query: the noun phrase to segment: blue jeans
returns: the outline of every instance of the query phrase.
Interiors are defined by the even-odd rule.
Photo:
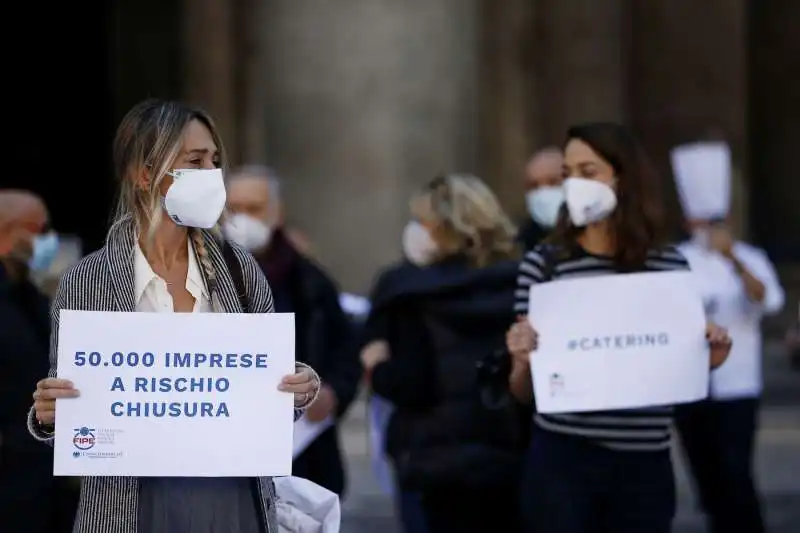
[[[537,427],[533,433],[521,491],[521,509],[526,533],[670,533],[676,505],[674,478],[669,451],[655,452],[635,452],[615,451],[601,447],[584,438],[558,434]]]

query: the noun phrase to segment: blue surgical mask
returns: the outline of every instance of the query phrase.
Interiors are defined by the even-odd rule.
[[[33,253],[29,261],[28,266],[32,271],[43,272],[49,269],[58,253],[60,245],[58,234],[53,232],[35,236],[33,243]]]

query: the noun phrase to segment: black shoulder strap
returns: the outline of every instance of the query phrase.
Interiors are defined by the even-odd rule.
[[[538,248],[544,262],[543,277],[544,282],[552,281],[554,277],[556,265],[556,252],[553,246],[542,245]]]
[[[234,284],[241,307],[245,313],[249,313],[249,306],[244,281],[242,269],[233,249],[227,240],[223,244],[222,251],[223,257]]]

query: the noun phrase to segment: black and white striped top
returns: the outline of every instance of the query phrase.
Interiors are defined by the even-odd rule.
[[[617,450],[650,452],[668,449],[670,445],[673,408],[668,406],[640,409],[582,413],[536,414],[534,419],[536,426],[555,432],[588,438],[603,446]],[[556,253],[551,249],[539,246],[526,254],[521,262],[517,285],[515,311],[525,315],[528,310],[529,289],[535,283],[584,277],[610,275],[618,273],[610,258],[593,255],[579,249],[569,254]],[[650,252],[643,271],[650,272],[686,270],[690,267],[682,254],[674,247],[667,247],[661,250]]]

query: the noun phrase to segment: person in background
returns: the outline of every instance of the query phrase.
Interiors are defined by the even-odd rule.
[[[785,338],[785,345],[790,364],[793,369],[800,372],[800,314],[797,316],[787,330]]]
[[[518,260],[515,229],[490,189],[476,176],[451,174],[435,177],[410,199],[410,218],[401,240],[407,262],[389,268],[379,276],[371,296],[372,309],[366,323],[362,362],[371,390],[394,405],[386,433],[386,450],[392,459],[402,495],[419,494],[428,533],[503,531],[509,533],[517,532],[517,481],[526,431],[525,416],[516,408],[507,387],[507,371],[510,366],[502,338],[511,320]]]
[[[623,126],[611,123],[589,123],[568,129],[563,172],[566,207],[550,240],[525,254],[520,266],[515,311],[521,315],[507,333],[507,346],[514,358],[509,385],[515,396],[528,406],[533,400],[530,360],[536,357],[538,335],[533,326],[537,316],[527,317],[529,292],[534,284],[636,272],[666,272],[688,270],[687,260],[670,243],[658,179],[640,145]],[[676,506],[674,476],[670,453],[673,410],[671,406],[654,406],[640,409],[549,414],[537,413],[521,490],[521,507],[528,533],[588,533],[596,531],[619,533],[670,533]],[[709,323],[706,334],[710,345],[710,367],[723,363],[731,346],[724,330]]]
[[[762,391],[762,350],[761,321],[763,316],[780,312],[784,304],[784,292],[773,265],[763,250],[734,238],[725,220],[728,216],[731,181],[730,149],[724,142],[702,142],[678,147],[672,151],[673,170],[691,235],[679,248],[688,260],[706,305],[706,312],[710,320],[728,329],[733,345],[727,364],[711,373],[709,399],[679,407],[676,422],[711,533],[727,533],[733,531],[764,532],[764,522],[753,474],[753,463],[760,395]]]
[[[561,186],[562,182],[562,176],[563,156],[561,148],[553,146],[544,148],[533,155],[526,166],[524,176],[525,197],[527,210],[530,217],[522,224],[518,238],[520,243],[525,250],[529,250],[538,244],[548,235],[555,225],[561,208],[564,202],[564,192]]]
[[[284,228],[284,206],[281,195],[281,184],[274,172],[265,167],[250,166],[236,170],[229,175],[226,183],[228,215],[223,227],[227,237],[250,251],[266,275],[273,293],[277,312],[295,313],[296,359],[313,366],[321,376],[322,384],[317,401],[306,411],[308,421],[319,423],[341,420],[354,398],[360,384],[361,372],[357,351],[355,326],[340,306],[339,291],[334,281],[318,265],[297,249]],[[345,470],[335,423],[315,438],[293,463],[293,475],[306,478],[340,495],[345,491]]]
[[[32,533],[71,532],[77,503],[77,492],[67,478],[53,478],[52,450],[47,445],[31,440],[22,415],[30,406],[30,392],[49,368],[48,350],[50,333],[49,300],[30,280],[32,273],[47,271],[57,252],[59,244],[58,235],[50,227],[49,215],[43,200],[31,192],[19,190],[1,190],[0,195],[0,528],[9,531],[24,531]]]

